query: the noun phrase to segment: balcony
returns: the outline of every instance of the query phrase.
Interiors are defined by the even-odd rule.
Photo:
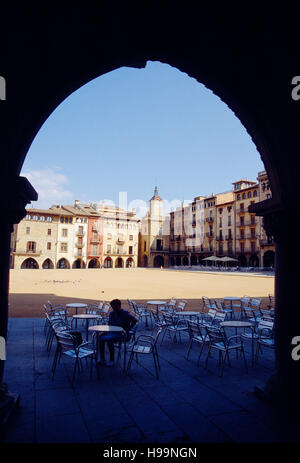
[[[81,230],[80,230],[76,232],[76,236],[82,237],[85,236],[85,231]]]
[[[226,235],[225,238],[225,240],[232,241],[233,240],[233,236],[231,235]]]
[[[264,239],[260,239],[260,245],[263,246],[274,246],[275,242],[274,244],[274,239],[272,238],[266,238]]]
[[[214,236],[214,233],[212,232],[207,232],[206,235],[206,237],[211,238],[215,237]]]
[[[238,208],[236,211],[237,214],[244,214],[248,211],[246,209],[242,208]]]
[[[217,241],[223,241],[224,239],[224,237],[220,235],[217,235],[216,238]]]
[[[214,219],[214,217],[208,217],[204,220],[209,223],[213,223]]]
[[[118,237],[116,241],[117,244],[124,244],[125,243],[125,239],[123,238]]]
[[[91,244],[99,244],[100,243],[100,239],[98,238],[92,238],[90,241]]]
[[[248,221],[242,221],[244,222],[238,221],[237,220],[236,226],[239,227],[250,226],[255,227],[259,224],[258,223],[257,221],[254,222],[250,220],[246,220]]]
[[[84,243],[79,243],[81,242],[77,243],[79,242],[75,243],[75,246],[78,248],[83,248],[84,247]]]
[[[253,235],[251,234],[247,234],[246,237],[246,239],[255,240],[259,238],[260,236],[259,234],[255,234]]]
[[[18,250],[13,251],[12,254],[17,255],[35,256],[40,256],[42,254],[42,250],[28,250],[20,249],[22,250],[16,249]]]

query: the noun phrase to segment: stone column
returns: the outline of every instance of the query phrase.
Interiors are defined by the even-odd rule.
[[[37,200],[38,196],[34,189],[25,177],[14,177],[9,179],[1,187],[1,198],[3,199],[1,224],[0,231],[0,336],[7,341],[8,309],[9,273],[10,263],[10,245],[11,233],[13,230],[13,225],[19,223],[26,214],[25,206],[33,200]],[[17,394],[10,393],[7,386],[3,381],[5,360],[0,360],[0,423],[4,421],[9,414],[10,410],[19,399]]]
[[[267,200],[250,207],[252,212],[264,217],[264,227],[268,235],[273,236],[275,243],[275,304],[275,316],[274,327],[276,368],[275,375],[270,378],[263,391],[256,389],[260,396],[270,401],[275,405],[281,405],[282,410],[288,413],[290,424],[294,424],[300,415],[300,361],[293,360],[292,355],[293,346],[292,339],[300,334],[300,312],[298,290],[300,283],[300,265],[298,249],[295,245],[297,236],[296,222],[297,210],[287,206],[277,205],[271,200]]]

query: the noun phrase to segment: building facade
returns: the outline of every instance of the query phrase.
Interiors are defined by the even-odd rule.
[[[149,210],[145,217],[141,219],[140,237],[139,248],[139,265],[145,267],[169,267],[169,248],[170,226],[170,221],[169,216],[164,216],[163,211],[163,199],[159,196],[157,187],[155,187],[154,194],[149,202],[150,204]]]

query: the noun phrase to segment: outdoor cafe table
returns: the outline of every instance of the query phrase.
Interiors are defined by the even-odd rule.
[[[125,333],[125,332],[123,328],[119,326],[109,325],[93,325],[95,326],[91,326],[87,329],[91,332],[95,332],[97,336],[103,333],[120,333],[118,334]],[[126,342],[124,342],[124,354],[123,369],[125,372],[126,354]],[[95,358],[98,358],[98,345],[99,343],[97,341],[97,357]]]
[[[67,310],[69,308],[75,309],[75,312],[77,316],[78,310],[78,309],[82,308],[86,309],[88,306],[87,304],[83,303],[70,303],[66,304],[66,306]],[[77,328],[77,321],[76,319],[76,325],[75,325]]]
[[[94,320],[98,318],[99,318],[99,316],[94,314],[77,314],[73,315],[73,319],[75,319],[76,323],[76,327],[77,325],[77,319],[82,319],[86,320],[86,340],[88,340],[88,330],[89,320]]]
[[[157,300],[153,300],[151,301],[147,301],[147,305],[156,305],[156,310],[158,314],[159,306],[166,305],[167,302],[165,301]]]
[[[233,309],[233,304],[234,302],[238,302],[242,300],[241,299],[240,297],[226,296],[228,297],[223,297],[223,301],[226,302],[224,301],[229,301],[230,303],[230,308]],[[241,314],[242,313],[238,314],[241,315]]]

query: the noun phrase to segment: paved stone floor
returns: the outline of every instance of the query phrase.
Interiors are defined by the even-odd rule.
[[[73,389],[70,381],[73,364],[66,358],[58,365],[54,381],[50,380],[54,346],[49,356],[46,350],[43,329],[44,319],[10,319],[5,380],[12,392],[17,392],[21,395],[20,407],[10,419],[2,437],[3,443],[170,443],[175,444],[241,442],[283,442],[282,422],[271,408],[254,396],[254,385],[263,385],[274,369],[274,351],[266,349],[258,364],[252,369],[250,358],[250,345],[246,347],[249,370],[247,375],[242,361],[233,354],[231,367],[225,366],[223,377],[218,377],[218,363],[216,354],[209,358],[208,369],[204,369],[207,347],[203,350],[200,366],[196,365],[198,345],[192,349],[189,361],[185,358],[188,342],[188,335],[183,335],[182,342],[173,343],[166,335],[163,345],[159,345],[161,369],[159,380],[155,378],[152,356],[145,356],[138,365],[134,361],[129,375],[124,375],[119,364],[111,368],[102,366],[99,379],[96,374],[90,379],[88,367],[77,377]]]

